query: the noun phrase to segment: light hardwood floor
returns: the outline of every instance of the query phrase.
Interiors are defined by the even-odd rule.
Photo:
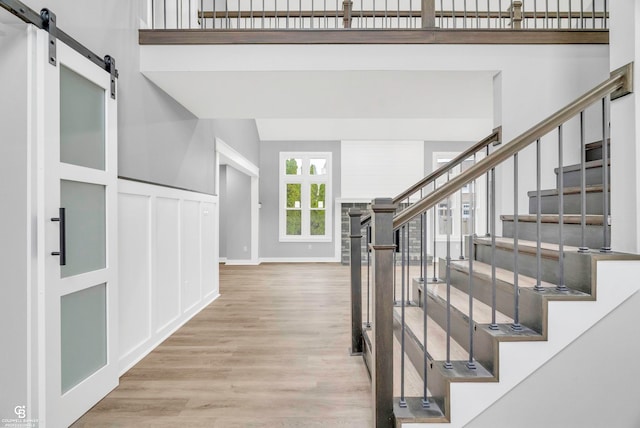
[[[225,428],[366,427],[371,426],[370,383],[362,358],[349,356],[350,337],[349,268],[335,264],[268,264],[259,266],[220,266],[221,297],[195,317],[122,377],[119,386],[72,426],[77,427],[199,427]]]

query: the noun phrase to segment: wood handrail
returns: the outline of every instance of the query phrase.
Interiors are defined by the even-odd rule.
[[[633,63],[630,63],[612,72],[609,78],[585,93],[569,104],[512,140],[512,141],[450,180],[442,186],[433,191],[410,207],[394,216],[393,225],[394,229],[399,228],[434,206],[439,202],[453,194],[469,182],[476,179],[507,160],[573,117],[597,101],[609,95],[616,98],[626,95],[632,91],[633,81]]]
[[[465,160],[472,156],[492,143],[498,143],[499,144],[501,140],[502,128],[498,127],[493,130],[491,134],[470,147],[451,160],[446,164],[429,174],[418,182],[394,198],[392,203],[396,204],[409,197],[422,188],[444,175],[448,171],[462,163]]]

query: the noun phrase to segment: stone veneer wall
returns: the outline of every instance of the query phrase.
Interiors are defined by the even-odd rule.
[[[341,263],[344,265],[349,265],[350,261],[350,243],[349,218],[348,213],[351,208],[357,208],[366,213],[370,204],[366,203],[351,203],[345,202],[341,204]],[[362,233],[363,237],[361,241],[361,251],[362,261],[366,264],[366,232],[363,227]]]
[[[348,213],[351,208],[357,208],[364,212],[367,212],[370,204],[366,203],[355,203],[343,202],[341,205],[341,263],[348,266],[350,262],[349,218]],[[420,219],[418,218],[409,223],[409,235],[410,263],[413,265],[420,265]],[[363,227],[362,233],[363,237],[362,240],[361,253],[363,265],[366,265],[366,231]],[[398,265],[400,262],[400,256],[397,257]],[[403,239],[401,236],[401,243]]]

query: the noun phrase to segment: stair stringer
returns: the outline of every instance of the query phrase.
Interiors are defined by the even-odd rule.
[[[518,342],[500,342],[498,346],[499,352],[499,383],[476,383],[452,382],[450,386],[451,423],[403,423],[408,428],[461,427],[466,425],[530,376],[535,376],[537,370],[552,359],[584,333],[640,290],[640,260],[635,256],[631,256],[636,260],[598,260],[595,264],[597,287],[593,287],[597,295],[595,301],[548,301],[548,341]],[[585,410],[593,407],[595,411],[603,411],[600,405],[585,403]],[[594,385],[594,399],[597,393]]]

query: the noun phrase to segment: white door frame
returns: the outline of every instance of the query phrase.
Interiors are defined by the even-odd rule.
[[[230,146],[217,136],[215,140],[216,160],[216,182],[215,186],[217,195],[220,196],[220,170],[221,160],[224,160],[224,164],[229,165],[241,172],[249,176],[251,181],[251,193],[250,197],[251,203],[251,244],[250,259],[245,263],[241,260],[235,260],[232,264],[238,264],[255,265],[260,264],[259,255],[259,168],[245,157]]]
[[[60,41],[57,42],[57,63],[54,67],[48,63],[49,36],[44,30],[38,30],[34,41],[36,45],[34,61],[36,76],[32,102],[36,105],[38,168],[37,178],[38,206],[38,310],[40,315],[38,328],[39,416],[42,427],[65,426],[72,423],[118,385],[117,290],[117,102],[110,98],[110,78],[109,74]],[[59,259],[51,253],[59,250],[59,224],[51,221],[58,213],[60,205],[60,180],[78,181],[105,186],[106,210],[106,266],[101,269],[61,278]],[[67,391],[61,392],[60,300],[63,295],[90,288],[87,284],[98,285],[102,283],[106,284],[107,349],[106,364]],[[60,162],[60,69],[63,65],[105,90],[105,165],[103,171]]]

